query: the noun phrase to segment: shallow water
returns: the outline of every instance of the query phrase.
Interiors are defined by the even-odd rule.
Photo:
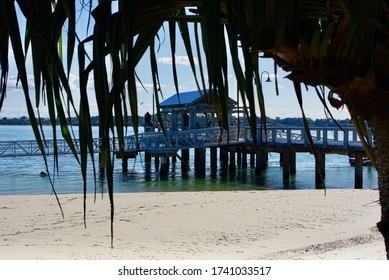
[[[306,153],[299,153],[296,157],[296,163],[297,173],[287,181],[282,181],[282,169],[279,164],[279,154],[272,152],[269,156],[268,169],[259,176],[255,176],[254,168],[237,168],[235,172],[229,172],[224,175],[221,169],[214,174],[207,168],[205,178],[196,178],[193,168],[186,174],[182,174],[179,160],[175,163],[171,162],[169,175],[165,178],[161,177],[153,164],[145,164],[142,154],[135,159],[129,159],[129,172],[121,173],[121,161],[116,159],[114,178],[116,192],[179,191],[232,190],[257,190],[280,189],[315,189],[315,178],[314,157]],[[0,158],[0,195],[27,194],[50,194],[52,190],[48,176],[40,176],[41,172],[46,170],[42,156],[28,157]],[[59,172],[51,175],[54,181],[55,189],[58,193],[81,193],[84,188],[79,165],[72,155],[61,155],[59,159]],[[338,188],[342,189],[353,188],[354,182],[354,167],[349,165],[348,157],[343,155],[326,155],[326,188]],[[0,126],[0,141],[13,140],[30,140],[34,138],[31,128],[27,126]],[[363,188],[377,188],[377,173],[373,167],[363,167]],[[87,187],[89,192],[94,192],[95,185],[92,165],[89,163],[88,180]],[[97,192],[106,192],[105,179],[97,180]],[[54,164],[53,157],[48,157],[48,163],[52,173]],[[51,139],[50,129],[45,127],[46,139]],[[191,149],[190,154],[191,166],[193,166],[194,153]],[[207,166],[209,166],[209,154],[207,150]],[[74,127],[76,136],[78,127]],[[96,133],[98,128],[94,128]]]

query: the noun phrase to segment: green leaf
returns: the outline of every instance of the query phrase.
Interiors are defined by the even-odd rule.
[[[327,27],[321,40],[319,50],[319,57],[321,61],[329,59],[328,58],[328,51],[330,47],[331,39],[332,37],[336,26],[334,22],[330,22],[327,26]]]
[[[316,164],[319,165],[321,164],[319,160],[318,159],[318,154],[316,150],[315,146],[310,130],[308,123],[303,106],[302,95],[301,86],[299,82],[293,82],[294,87],[296,96],[301,110],[302,115],[303,123],[308,140],[313,156],[314,154]],[[325,183],[323,175],[320,170],[322,169],[318,167],[318,172],[322,183],[325,190]]]
[[[371,147],[371,143],[368,143],[367,136],[367,130],[365,126],[364,121],[363,119],[350,112],[351,118],[358,135],[363,146],[367,156],[370,160],[371,161],[374,168],[378,169],[377,162],[375,157],[374,152]]]
[[[320,40],[321,34],[321,33],[319,29],[317,29],[316,31],[315,29],[313,36],[311,40],[310,47],[310,55],[311,65],[314,65],[319,59],[319,54],[320,44],[321,38]]]
[[[175,88],[179,99],[179,89],[177,73],[176,62],[176,57],[175,59],[176,53],[176,24],[173,22],[169,22],[169,33],[171,50],[172,58],[172,65],[173,77]]]
[[[200,92],[200,87],[198,81],[196,73],[196,69],[195,64],[193,53],[191,45],[191,42],[189,33],[189,29],[187,23],[183,22],[182,21],[179,25],[181,34],[184,44],[188,57],[192,71],[198,89]],[[180,13],[185,14],[185,10],[183,8]]]
[[[6,12],[6,22],[9,33],[11,40],[13,50],[16,64],[19,74],[20,80],[22,84],[24,94],[28,113],[31,125],[39,148],[43,156],[45,163],[47,171],[48,170],[45,150],[36,119],[29,95],[28,82],[27,78],[27,74],[24,61],[24,55],[20,39],[19,26],[17,19],[16,11],[14,5],[7,1],[6,1],[4,5]],[[62,216],[64,217],[64,214],[53,184],[51,178],[50,181],[52,189],[55,196],[61,211]]]

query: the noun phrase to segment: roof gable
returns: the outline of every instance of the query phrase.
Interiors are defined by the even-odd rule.
[[[179,93],[179,95],[177,94],[174,95],[161,102],[160,105],[161,108],[166,107],[175,107],[189,105],[194,103],[200,99],[204,96],[204,91],[200,92],[196,90],[197,91],[185,92]]]
[[[193,106],[197,106],[206,103],[210,106],[208,98],[204,98],[207,96],[208,91],[204,94],[203,90],[199,92],[199,91],[195,90],[197,91],[185,92],[179,93],[172,96],[160,103],[160,108],[163,110],[175,108],[179,108]],[[236,101],[229,97],[228,100],[229,106],[235,106],[238,104]]]

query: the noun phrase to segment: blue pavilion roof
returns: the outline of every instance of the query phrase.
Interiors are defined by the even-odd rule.
[[[183,92],[178,94],[176,94],[168,98],[162,102],[160,104],[161,107],[175,107],[188,105],[192,104],[203,97],[204,95],[204,91],[200,92],[196,90],[196,91],[187,92]]]

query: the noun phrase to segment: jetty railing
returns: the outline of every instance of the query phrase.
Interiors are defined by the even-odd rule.
[[[231,126],[228,131],[217,127],[213,128],[205,128],[190,130],[175,131],[159,132],[147,132],[139,134],[138,139],[133,135],[126,137],[124,148],[125,152],[157,151],[186,149],[217,146],[238,145],[244,144],[249,145],[253,144],[253,138],[249,127],[245,127]],[[349,151],[364,151],[361,142],[354,128],[326,128],[312,128],[311,133],[316,147]],[[267,127],[266,132],[260,128],[257,129],[257,143],[263,144],[267,141],[268,145],[272,147],[288,146],[303,147],[309,148],[309,144],[306,132],[304,128],[298,127],[278,128],[280,127]],[[0,157],[32,156],[41,155],[40,150],[35,140],[29,141],[0,141]],[[57,139],[57,153],[60,155],[72,153],[68,143],[62,139]],[[55,153],[55,144],[53,140],[47,140],[44,142],[46,154],[50,155]],[[93,140],[94,152],[98,153],[100,151],[101,141],[98,137]],[[118,147],[117,139],[113,139],[110,144],[112,151],[117,151]],[[368,144],[373,145],[372,133],[368,129]],[[80,144],[78,139],[74,139],[73,143],[78,153]]]
[[[25,140],[21,141],[0,141],[0,157],[5,157],[28,156],[35,156],[42,155],[41,151],[36,141],[34,140]],[[54,140],[45,140],[43,143],[46,155],[52,155],[56,153],[59,155],[72,154],[71,148],[67,142],[63,139],[57,139],[56,144]],[[95,153],[100,151],[101,142],[99,138],[95,138],[97,139],[93,139],[93,147]],[[75,148],[77,153],[79,153],[79,148],[80,144],[79,139],[73,139],[73,145]],[[111,147],[112,149],[114,146],[112,140]]]
[[[348,127],[341,129],[337,127],[333,128],[325,127],[311,128],[311,134],[315,147],[348,150],[364,150],[360,139],[354,127]],[[267,130],[267,135],[265,135],[265,131],[260,129],[257,130],[258,142],[262,144],[266,142],[266,136],[268,145],[275,146],[301,146],[308,147],[309,145],[307,134],[304,128],[298,127],[279,128],[273,127],[269,127]],[[374,146],[372,134],[370,128],[367,131],[367,141],[370,146]],[[252,137],[248,137],[248,139],[252,139]]]
[[[227,145],[231,145],[240,143],[241,144],[245,143],[245,130],[239,129],[237,126],[228,131],[218,128],[208,128],[191,130],[173,131],[168,131],[164,134],[163,132],[148,132],[140,134],[137,143],[135,136],[126,137],[125,151],[147,151],[161,149],[184,149],[206,147]]]

